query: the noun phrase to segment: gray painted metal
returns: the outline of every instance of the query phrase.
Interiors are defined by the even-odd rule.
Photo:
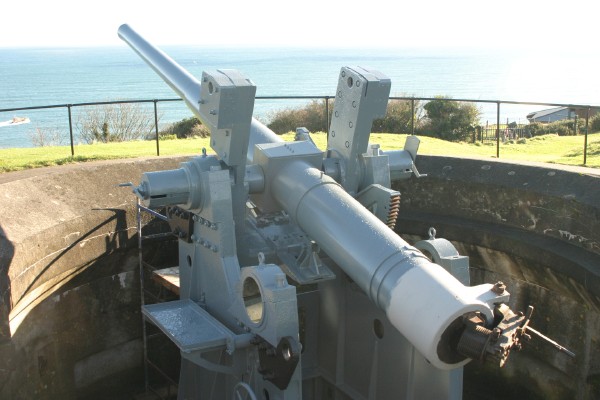
[[[204,119],[200,112],[200,103],[201,83],[164,52],[151,44],[147,41],[127,24],[122,24],[118,30],[118,36],[128,44],[176,93],[183,99],[190,110],[204,123]],[[282,142],[282,139],[257,120],[253,118],[251,120],[251,135],[252,139],[249,148],[252,149],[254,144],[259,143]],[[252,151],[249,151],[248,156],[251,162]]]
[[[238,71],[224,70],[203,73],[202,85],[165,55],[124,25],[118,32],[186,102],[188,106],[211,130],[211,145],[219,157],[198,156],[175,170],[145,174],[139,187],[133,191],[149,206],[176,205],[192,212],[194,233],[191,242],[179,240],[179,255],[182,303],[172,304],[164,318],[156,311],[144,311],[183,349],[200,348],[184,357],[179,398],[216,396],[199,385],[214,373],[225,375],[216,397],[225,398],[242,385],[271,399],[296,399],[303,398],[320,398],[332,387],[341,398],[460,398],[462,372],[442,371],[461,368],[469,359],[445,357],[439,350],[449,347],[446,333],[464,315],[475,312],[491,322],[493,303],[506,300],[507,293],[495,295],[490,284],[469,288],[393,232],[385,223],[389,219],[377,209],[384,208],[391,198],[400,196],[389,188],[392,180],[420,176],[414,165],[419,143],[416,137],[407,138],[405,150],[385,153],[376,145],[368,146],[372,119],[385,114],[391,81],[381,73],[358,67],[341,69],[327,152],[317,149],[307,132],[298,130],[303,142],[284,143],[252,119],[255,86]],[[457,257],[451,244],[438,239],[424,244],[448,270],[465,280],[466,259]],[[226,347],[231,356],[226,366],[221,359],[209,361],[201,354],[229,337],[245,337],[244,332],[253,335],[252,346],[240,349],[230,344]],[[386,325],[392,328],[398,358],[388,358],[379,341],[388,336]],[[301,293],[318,281],[317,291],[301,300],[288,279],[293,280]],[[188,338],[178,323],[187,318],[191,329],[202,331]],[[359,367],[369,357],[371,366],[368,381]],[[372,321],[375,340],[361,325]],[[301,346],[305,346],[302,361],[296,364]],[[365,359],[352,358],[352,354],[366,354]],[[351,347],[355,342],[364,347],[359,351]]]
[[[272,181],[272,193],[274,198],[300,227],[304,231],[334,260],[379,307],[385,310],[390,302],[388,285],[392,284],[408,269],[430,262],[422,253],[407,243],[367,210],[332,179],[317,169],[301,161],[286,163]]]
[[[147,305],[142,308],[144,315],[148,318],[164,332],[183,352],[200,351],[208,351],[221,348],[225,348],[228,338],[233,338],[234,334],[203,309],[193,302],[189,300],[181,300],[172,302]]]
[[[334,154],[339,160],[341,168],[341,183],[345,190],[352,194],[358,192],[361,188],[361,155],[367,152],[368,143],[373,119],[385,115],[391,84],[389,78],[377,71],[358,67],[343,67],[340,72],[333,114],[328,136],[328,151]]]
[[[461,256],[453,245],[448,240],[441,238],[435,238],[435,229],[430,227],[430,238],[427,240],[420,241],[415,244],[416,248],[431,255],[432,261],[443,267],[455,277],[464,285],[470,285],[469,264],[469,258],[466,256]]]

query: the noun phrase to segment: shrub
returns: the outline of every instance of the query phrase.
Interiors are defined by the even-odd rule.
[[[85,108],[83,114],[79,115],[78,119],[76,123],[76,127],[82,140],[87,143],[100,142],[117,142],[144,138],[153,134],[154,128],[154,115],[152,111],[142,108],[139,104],[131,103],[120,103],[116,104],[109,104]]]
[[[556,134],[560,136],[566,136],[575,135],[585,129],[585,119],[573,119],[571,120],[563,120],[550,123],[542,123],[536,122],[528,124],[528,130],[532,137],[537,136],[551,134]]]
[[[600,132],[600,114],[597,114],[595,115],[589,119],[589,129],[590,133],[595,132]]]
[[[47,146],[56,146],[63,145],[65,141],[60,129],[56,128],[46,128],[42,129],[38,127],[34,130],[29,132],[30,139],[34,146],[42,147]]]
[[[456,101],[442,97],[437,97],[436,99],[428,102],[424,106],[426,113],[426,119],[420,131],[423,135],[437,137],[445,140],[454,141],[465,141],[471,138],[475,132],[479,122],[480,110],[472,103]]]
[[[325,100],[314,100],[304,106],[280,110],[271,115],[271,121],[267,126],[277,134],[282,134],[295,131],[299,127],[305,127],[312,132],[328,132],[327,124]],[[333,102],[330,102],[329,106],[330,118],[333,108]]]
[[[312,132],[328,132],[327,120],[325,116],[326,109],[324,100],[315,100],[302,107],[290,108],[275,112],[271,117],[271,121],[267,126],[276,133],[281,134],[293,131],[298,127],[305,127]],[[412,111],[411,102],[407,100],[389,100],[385,117],[373,120],[372,132],[385,133],[407,133],[411,131],[411,127]],[[421,110],[419,102],[415,100],[415,126],[419,121],[419,110]],[[334,101],[329,101],[329,121],[331,117],[334,107]]]
[[[191,137],[206,137],[210,136],[210,130],[204,125],[195,117],[190,117],[174,123],[169,126],[159,133],[159,136],[162,137],[174,135],[179,139]]]
[[[373,120],[372,132],[385,133],[407,133],[411,132],[412,108],[411,102],[408,100],[389,100],[385,117]],[[420,103],[415,99],[415,126],[418,126],[420,118],[418,114],[421,109]]]

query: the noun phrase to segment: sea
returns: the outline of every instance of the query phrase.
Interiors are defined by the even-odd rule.
[[[501,105],[501,122],[527,123],[526,115],[530,112],[550,108],[550,104],[600,105],[600,56],[592,52],[572,52],[567,49],[546,50],[542,52],[531,50],[448,48],[349,48],[339,49],[317,48],[221,48],[185,46],[169,46],[161,48],[199,80],[203,71],[225,68],[238,69],[257,85],[257,96],[335,96],[339,71],[342,66],[360,66],[377,70],[388,76],[392,80],[391,96],[435,97],[444,96],[459,99],[514,101],[537,103],[533,105]],[[0,148],[34,147],[33,137],[41,132],[50,136],[55,134],[68,144],[68,112],[66,107],[37,110],[2,111],[6,109],[107,101],[176,98],[176,94],[127,46],[117,47],[69,48],[0,48],[0,144]],[[255,103],[254,116],[267,124],[277,110],[301,106],[309,100],[259,100]],[[158,102],[159,128],[193,115],[181,102]],[[482,125],[496,123],[496,104],[479,104]],[[85,117],[87,107],[72,107],[75,142],[79,144],[78,129]],[[24,117],[30,120],[28,124],[1,126],[14,117]],[[152,112],[153,104],[140,105]]]

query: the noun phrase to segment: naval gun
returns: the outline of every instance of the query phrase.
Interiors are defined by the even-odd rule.
[[[462,367],[473,359],[503,366],[512,350],[519,349],[529,336],[528,325],[534,308],[515,313],[507,304],[510,295],[501,282],[469,286],[468,257],[460,255],[453,245],[430,230],[429,239],[410,245],[394,232],[401,194],[391,188],[392,181],[422,176],[415,166],[420,139],[409,135],[403,150],[385,151],[368,141],[373,120],[385,114],[391,83],[383,73],[364,67],[341,67],[326,152],[316,148],[307,129],[299,128],[294,142],[285,142],[252,116],[257,86],[239,71],[228,69],[203,72],[200,81],[125,24],[119,28],[118,34],[183,99],[190,110],[210,129],[210,144],[216,155],[202,154],[182,163],[178,169],[144,173],[134,192],[146,208],[166,207],[170,225],[179,238],[180,300],[143,306],[143,313],[179,347],[182,359],[178,398],[234,399],[365,399],[462,398]]]

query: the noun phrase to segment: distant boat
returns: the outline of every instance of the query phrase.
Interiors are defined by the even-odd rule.
[[[18,125],[30,123],[30,119],[26,117],[13,117],[11,120],[0,122],[0,127]]]

